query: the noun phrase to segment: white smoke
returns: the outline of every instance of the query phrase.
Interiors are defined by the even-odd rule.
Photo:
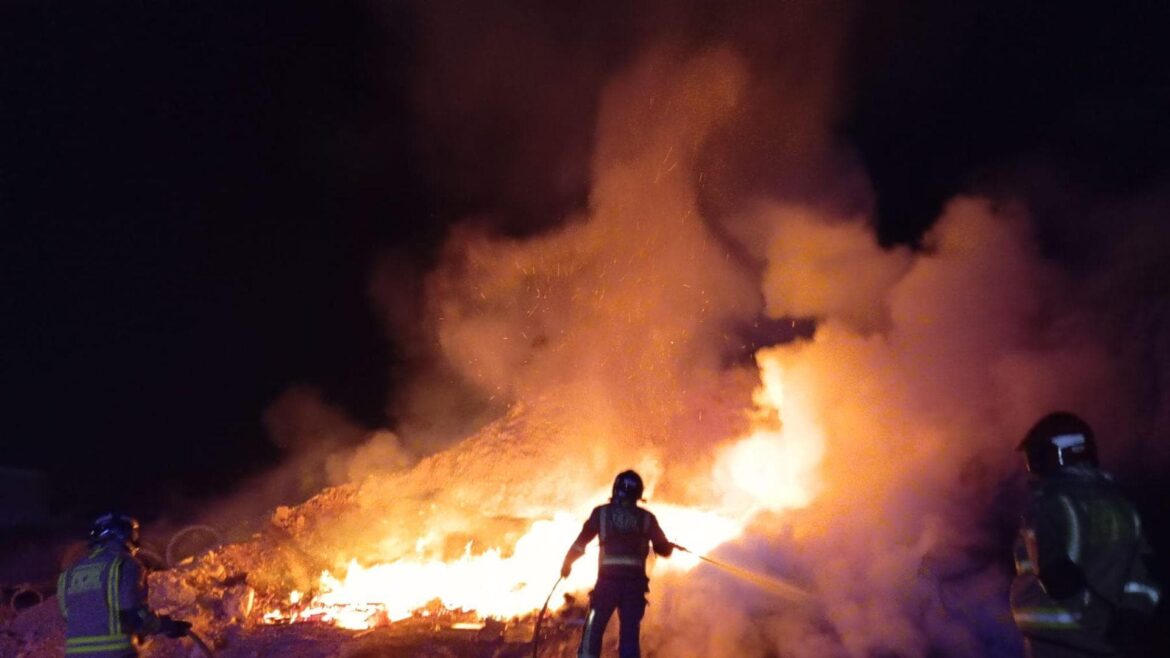
[[[756,629],[756,656],[771,652],[800,656],[926,655],[933,650],[956,656],[984,656],[996,646],[1011,646],[1012,630],[1006,616],[1006,560],[964,565],[967,555],[993,552],[984,522],[998,490],[1020,470],[1012,448],[1033,418],[1053,407],[1083,409],[1112,404],[1098,392],[1113,389],[1108,354],[1057,331],[1071,309],[1061,308],[1062,277],[1038,258],[1024,217],[1018,211],[998,212],[988,200],[963,197],[952,202],[916,255],[900,250],[882,252],[871,234],[866,245],[861,224],[843,228],[833,216],[816,219],[783,207],[763,210],[757,219],[775,229],[774,255],[792,255],[787,262],[769,262],[768,309],[790,307],[784,296],[794,295],[821,319],[814,339],[762,351],[760,358],[778,360],[786,374],[786,385],[800,390],[827,433],[827,451],[820,470],[827,483],[815,503],[780,523],[801,539],[759,561],[772,568],[803,575],[821,598],[820,618],[794,622],[779,602],[757,601],[746,607],[730,596],[717,624],[729,615],[768,620]],[[967,571],[960,589],[941,594],[955,569]],[[690,636],[672,635],[666,646],[685,655]],[[847,301],[853,281],[864,292]]]

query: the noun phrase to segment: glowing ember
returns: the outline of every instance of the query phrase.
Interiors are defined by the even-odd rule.
[[[536,520],[508,552],[497,546],[474,555],[470,541],[460,557],[442,562],[425,554],[426,541],[416,542],[416,557],[366,566],[352,559],[341,578],[327,571],[321,574],[318,592],[309,598],[293,590],[287,610],[273,610],[264,616],[265,623],[316,621],[352,629],[363,629],[408,618],[438,601],[444,609],[472,613],[475,617],[505,619],[539,610],[559,569],[565,551],[593,506],[606,498],[608,491],[600,490],[585,500],[573,502],[550,519]],[[712,497],[718,502],[705,509],[656,502],[650,506],[673,541],[701,555],[741,535],[748,522],[762,510],[776,511],[806,506],[815,495],[814,472],[823,452],[823,438],[813,419],[791,407],[796,400],[788,399],[782,425],[779,409],[784,399],[783,374],[777,357],[760,356],[762,385],[755,396],[758,428],[746,437],[730,443],[718,454],[712,470]],[[565,584],[566,591],[582,591],[591,587],[596,577],[598,547],[595,541]],[[652,573],[690,570],[700,562],[697,556],[678,552],[669,560],[652,561]],[[554,599],[551,605],[554,609],[562,603]]]

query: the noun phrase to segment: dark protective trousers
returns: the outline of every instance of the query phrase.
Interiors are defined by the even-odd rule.
[[[647,603],[645,595],[648,590],[646,579],[616,579],[600,577],[591,595],[590,611],[583,632],[582,640],[578,654],[579,658],[599,658],[601,651],[602,641],[606,627],[616,609],[619,616],[619,658],[640,658],[640,625]]]
[[[1028,638],[1025,643],[1025,655],[1029,658],[1121,658],[1122,654],[1118,653],[1100,653],[1082,650],[1063,643],[1046,641],[1042,639]]]

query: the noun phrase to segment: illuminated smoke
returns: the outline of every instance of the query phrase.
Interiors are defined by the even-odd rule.
[[[503,414],[466,441],[394,474],[371,474],[352,485],[354,507],[305,530],[305,543],[326,556],[388,561],[418,550],[444,560],[516,539],[532,522],[561,512],[566,501],[600,503],[608,477],[628,465],[642,469],[651,483],[651,504],[702,504],[731,495],[741,473],[720,449],[749,431],[759,373],[774,373],[784,392],[775,419],[776,473],[802,483],[794,497],[761,513],[741,538],[717,550],[722,559],[799,582],[814,592],[820,604],[801,609],[708,568],[655,578],[644,645],[662,656],[1007,656],[1020,649],[1006,612],[1007,544],[1020,467],[1013,447],[1032,420],[1054,407],[1079,410],[1104,429],[1166,425],[1165,395],[1135,414],[1123,375],[1135,356],[1117,360],[1108,328],[1127,305],[1098,316],[1091,302],[1109,294],[1086,289],[1084,277],[1043,259],[1027,208],[1002,199],[973,195],[953,199],[918,248],[878,246],[864,174],[827,130],[834,114],[836,31],[811,30],[819,45],[774,71],[756,67],[752,45],[697,48],[672,43],[648,49],[608,83],[600,97],[586,207],[571,216],[545,219],[533,235],[496,232],[497,218],[473,217],[453,230],[424,286],[417,338],[449,384],[413,392],[413,410],[466,408]],[[760,317],[816,320],[813,337],[763,348],[745,365],[737,329]],[[1165,351],[1148,367],[1165,388]]]
[[[1006,610],[1007,551],[1001,540],[1020,472],[1013,446],[1032,419],[1052,407],[1080,409],[1092,418],[1121,398],[1100,391],[1121,389],[1107,351],[1078,327],[1083,310],[1068,293],[1072,279],[1039,256],[1026,209],[977,197],[955,198],[918,249],[880,247],[864,213],[840,216],[841,204],[757,198],[734,216],[707,217],[700,201],[704,141],[734,120],[752,80],[748,64],[727,49],[687,57],[662,48],[651,52],[608,88],[603,98],[589,209],[560,228],[526,239],[502,238],[470,225],[454,233],[428,288],[429,314],[439,344],[452,367],[484,394],[544,412],[550,432],[538,437],[543,457],[573,460],[572,480],[601,486],[614,469],[651,456],[658,500],[687,500],[712,448],[744,428],[732,420],[704,426],[696,408],[728,418],[748,409],[743,372],[725,365],[726,331],[756,313],[817,318],[814,338],[759,351],[757,361],[778,366],[790,395],[780,410],[780,426],[811,418],[824,435],[820,490],[808,508],[763,516],[744,538],[719,553],[741,564],[799,580],[818,593],[819,609],[797,609],[704,569],[655,581],[645,644],[670,655],[924,656],[933,650],[964,657],[1019,650]],[[762,272],[743,265],[744,253],[762,256]]]
[[[711,233],[698,208],[693,186],[694,159],[706,133],[736,102],[744,77],[740,62],[726,53],[711,53],[688,62],[675,77],[661,78],[660,68],[674,65],[665,55],[651,57],[606,95],[607,114],[625,120],[601,133],[588,212],[567,222],[565,228],[527,240],[500,239],[472,229],[456,232],[429,287],[430,313],[440,346],[453,367],[484,394],[508,401],[574,400],[562,422],[583,440],[580,458],[606,473],[644,447],[702,445],[702,427],[719,421],[719,407],[708,402],[729,393],[748,394],[742,377],[726,381],[721,357],[734,326],[752,318],[761,304],[750,274]]]
[[[386,430],[373,430],[363,427],[349,417],[343,409],[324,400],[318,390],[304,387],[292,387],[284,393],[265,410],[264,419],[267,431],[273,442],[290,456],[283,470],[296,472],[294,479],[300,488],[293,500],[316,492],[324,487],[358,481],[371,474],[393,472],[415,461],[394,434]]]
[[[813,340],[760,351],[760,360],[779,363],[789,388],[802,392],[802,402],[828,435],[821,471],[826,485],[811,507],[777,522],[781,535],[743,546],[744,558],[806,577],[821,597],[823,618],[806,619],[773,603],[728,596],[728,608],[751,620],[768,613],[777,618],[765,624],[744,624],[735,646],[754,645],[759,656],[768,649],[806,656],[926,655],[932,647],[953,655],[977,656],[1012,646],[1013,632],[1006,617],[1005,562],[986,558],[998,549],[986,519],[1018,466],[1012,449],[1023,429],[1039,412],[1052,406],[1083,408],[1110,374],[1107,356],[1091,347],[1044,340],[1054,309],[1047,307],[1060,283],[1059,275],[1038,262],[1025,218],[1014,212],[998,212],[985,199],[965,198],[952,202],[917,254],[881,251],[860,225],[844,225],[830,215],[815,222],[808,213],[781,206],[762,209],[757,219],[773,227],[777,237],[770,252],[790,259],[769,264],[766,293],[770,308],[786,309],[785,294],[813,298],[805,307],[821,318]],[[856,281],[863,292],[853,300],[838,288]],[[694,637],[670,639],[682,646]],[[764,545],[774,553],[761,557]]]
[[[433,535],[436,556],[462,551],[469,538],[468,518],[498,520],[477,530],[473,550],[515,535],[532,521],[562,511],[568,501],[593,501],[616,471],[633,465],[644,472],[652,495],[681,502],[709,497],[712,449],[747,428],[752,389],[759,383],[751,367],[729,367],[725,355],[742,349],[734,327],[754,318],[763,304],[752,274],[710,230],[698,207],[693,187],[694,159],[707,133],[735,107],[745,79],[742,61],[727,51],[713,51],[680,63],[674,51],[649,56],[602,100],[616,124],[600,142],[588,212],[567,220],[563,228],[523,240],[493,236],[471,225],[454,230],[426,287],[425,319],[448,367],[477,395],[498,401],[508,414],[455,448],[423,460],[412,470],[358,482],[361,506],[308,531],[307,542],[322,554],[388,560],[415,551],[418,530]],[[413,520],[391,541],[397,514]],[[376,508],[383,522],[370,523],[367,513]]]

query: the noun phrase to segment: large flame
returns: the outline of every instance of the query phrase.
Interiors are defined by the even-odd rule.
[[[565,501],[564,508],[549,518],[536,520],[512,546],[496,546],[474,554],[470,541],[461,556],[448,560],[430,558],[426,536],[416,542],[415,556],[366,566],[351,558],[343,574],[321,573],[317,591],[311,596],[292,591],[286,608],[269,611],[263,618],[269,622],[319,621],[351,629],[363,629],[408,618],[439,603],[445,609],[467,612],[479,618],[506,619],[538,610],[547,596],[563,556],[593,506],[608,494],[603,488],[579,500]],[[657,502],[650,505],[672,542],[687,547],[692,553],[677,552],[668,560],[653,560],[651,574],[690,570],[700,562],[698,556],[742,535],[749,522],[762,511],[775,512],[807,506],[817,494],[817,467],[823,453],[824,438],[816,420],[800,406],[800,399],[785,390],[784,374],[778,355],[762,351],[758,357],[762,382],[755,393],[752,432],[721,447],[710,466],[707,504],[686,506]],[[597,574],[597,542],[593,542],[564,584],[569,592],[589,589]]]

